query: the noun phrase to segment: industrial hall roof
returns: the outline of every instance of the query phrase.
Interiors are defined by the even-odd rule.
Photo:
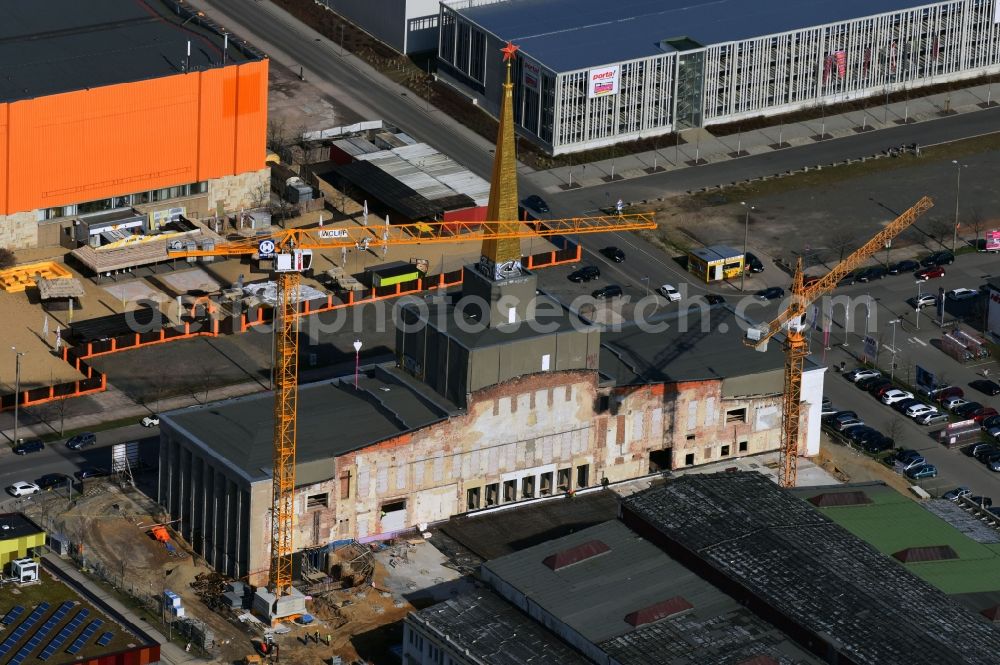
[[[411,614],[406,620],[444,637],[458,650],[476,656],[493,665],[586,665],[591,663],[540,625],[511,605],[488,591],[481,590],[450,599]]]
[[[818,663],[790,641],[784,633],[755,616],[730,597],[616,519],[482,564],[483,579],[516,605],[523,601],[537,619],[540,611],[551,616],[539,619],[546,625],[559,624],[612,656],[617,662],[640,665],[702,665],[751,662],[754,657],[770,657],[785,663]],[[506,588],[513,588],[514,601]]]
[[[191,9],[170,0],[4,0],[0,25],[0,103],[160,77],[223,66],[223,37],[206,18],[191,15]],[[226,55],[227,65],[261,59],[262,55],[231,37]],[[187,54],[190,41],[190,59]]]
[[[772,0],[615,0],[505,0],[491,3],[446,2],[463,16],[504,41],[514,41],[524,54],[556,72],[563,72],[658,55],[678,50],[668,42],[682,42],[691,48],[754,38],[919,6],[923,4],[912,0],[799,0],[792,2]]]
[[[391,367],[375,366],[359,375],[358,390],[354,390],[354,376],[300,386],[298,398],[296,481],[303,486],[333,477],[333,466],[330,462],[337,456],[431,424],[447,417],[449,412],[439,396],[428,394],[429,390]],[[187,408],[161,415],[161,427],[176,432],[252,482],[270,477],[272,461],[273,422],[273,393],[269,392],[220,402]]]
[[[8,540],[36,534],[43,533],[43,529],[34,522],[24,515],[20,513],[0,513],[0,540]]]
[[[600,374],[615,380],[618,385],[722,379],[777,372],[776,381],[759,384],[757,394],[780,392],[784,359],[781,344],[773,343],[762,353],[743,344],[744,330],[749,324],[738,317],[732,309],[723,305],[699,307],[691,298],[688,303],[658,319],[648,321],[652,325],[667,326],[661,331],[651,332],[635,324],[625,324],[620,330],[601,333]]]
[[[952,665],[984,665],[995,663],[1000,647],[1000,631],[814,509],[810,504],[781,489],[761,474],[749,472],[686,476],[623,499],[621,519],[673,555],[681,556],[702,574],[725,578],[732,593],[803,636],[850,662],[860,665],[909,665],[913,663],[948,663]]]

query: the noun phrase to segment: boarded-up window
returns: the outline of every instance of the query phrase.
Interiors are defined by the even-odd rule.
[[[351,471],[346,471],[341,474],[339,479],[340,485],[340,499],[347,499],[350,497]]]
[[[778,407],[774,406],[768,406],[757,409],[756,416],[755,431],[774,429],[780,427],[780,415]]]
[[[407,479],[407,465],[404,460],[398,460],[395,473],[396,477],[396,489],[403,489],[406,487]]]
[[[328,507],[328,493],[318,494],[308,495],[306,505],[307,508],[311,508]]]
[[[376,491],[381,494],[387,492],[388,488],[388,466],[381,464],[377,467],[376,476]]]
[[[706,399],[705,414],[705,426],[715,426],[717,417],[716,410],[716,397],[710,397]]]
[[[639,412],[632,415],[633,424],[632,422],[633,428],[632,440],[637,441],[642,440],[644,433],[644,420],[645,412]]]
[[[697,428],[697,410],[698,406],[697,401],[692,400],[688,403],[687,426],[687,430],[692,430]]]
[[[746,407],[742,408],[729,410],[726,413],[726,423],[746,422]]]
[[[712,458],[713,451],[711,447],[705,447],[703,453],[703,457],[707,460]]]

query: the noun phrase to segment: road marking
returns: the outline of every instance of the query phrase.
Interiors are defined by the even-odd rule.
[[[914,337],[910,338],[909,337],[909,341],[914,342],[926,347],[928,344],[918,338]]]

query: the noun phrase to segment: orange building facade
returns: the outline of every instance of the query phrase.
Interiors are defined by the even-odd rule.
[[[269,175],[265,165],[267,113],[268,60],[264,58],[238,64],[9,102],[0,104],[0,246],[27,247],[57,243],[79,204],[150,192],[167,192],[149,197],[150,205],[135,207],[151,212],[155,198],[162,208],[186,204],[187,214],[210,214],[221,208],[230,211],[249,206],[262,187],[268,187]]]

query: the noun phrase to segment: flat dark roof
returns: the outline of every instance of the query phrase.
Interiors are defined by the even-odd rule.
[[[379,366],[365,369],[359,380],[359,391],[354,390],[353,376],[300,386],[298,398],[297,449],[297,483],[305,485],[332,477],[334,468],[329,462],[337,456],[439,421],[448,416],[448,411],[440,406],[441,396],[424,394],[420,384],[389,367]],[[161,415],[161,427],[178,432],[182,437],[217,456],[252,481],[270,477],[272,461],[273,421],[273,393],[269,392],[220,402],[186,408]]]
[[[222,67],[223,38],[210,20],[197,16],[188,21],[191,9],[168,0],[4,0],[0,24],[0,103],[166,76],[182,73],[187,55],[187,43],[191,42],[190,71]],[[226,64],[242,63],[263,58],[261,53],[230,36]]]
[[[621,662],[672,665],[714,663],[726,655],[746,653],[747,659],[760,656],[785,657],[785,662],[816,663],[777,630],[753,615],[733,599],[615,519],[483,564],[484,579],[492,585],[494,577],[526,598],[526,602],[538,607]],[[606,544],[607,551],[554,571],[543,562],[546,557],[596,540]],[[636,626],[626,617],[667,600],[690,609]]]
[[[30,519],[21,513],[0,513],[0,541],[14,539],[36,534],[43,533],[44,530]]]
[[[460,10],[462,15],[503,40],[513,41],[526,54],[556,72],[568,71],[658,55],[675,49],[660,45],[666,40],[688,40],[703,46],[758,37],[925,5],[911,0],[799,0],[792,2],[776,0],[625,0],[509,0]]]
[[[613,378],[618,385],[720,379],[770,372],[783,368],[784,358],[781,343],[773,340],[764,353],[743,344],[746,325],[728,306],[716,305],[703,310],[694,304],[688,310],[682,300],[677,309],[650,323],[668,325],[664,331],[651,332],[631,323],[618,332],[602,332],[599,367],[601,374]]]
[[[1000,646],[1000,631],[814,509],[810,504],[785,491],[759,473],[747,472],[686,476],[622,499],[622,520],[655,540],[668,551],[707,566],[707,571],[724,579],[749,602],[759,603],[769,613],[857,665],[908,665],[912,663],[948,663],[954,665],[987,665],[995,662]]]

